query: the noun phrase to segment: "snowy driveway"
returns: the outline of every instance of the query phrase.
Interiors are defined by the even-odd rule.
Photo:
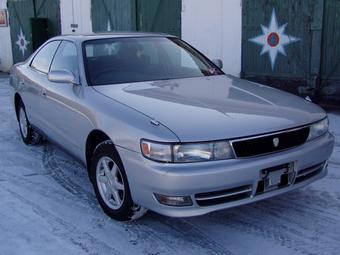
[[[330,113],[331,129],[337,136],[336,147],[329,164],[329,173],[327,177],[303,189],[265,201],[200,217],[187,219],[175,219],[161,216],[150,212],[145,218],[133,223],[120,223],[112,221],[99,208],[90,184],[84,167],[53,145],[48,143],[35,147],[27,147],[21,141],[9,96],[8,79],[0,77],[0,255],[21,254],[140,254],[261,254],[340,254],[340,113]]]

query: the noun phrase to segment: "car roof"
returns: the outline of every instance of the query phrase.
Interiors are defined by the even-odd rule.
[[[90,40],[104,39],[117,38],[141,37],[175,37],[175,36],[167,34],[157,33],[135,32],[109,32],[105,33],[99,33],[83,34],[79,34],[75,35],[75,34],[62,35],[52,38],[54,39],[58,39],[62,40],[62,39],[66,40],[66,39],[80,42]]]

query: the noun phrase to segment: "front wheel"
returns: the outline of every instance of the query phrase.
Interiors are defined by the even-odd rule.
[[[90,168],[90,172],[91,178],[96,195],[98,201],[105,213],[112,218],[119,221],[127,221],[134,220],[141,217],[147,212],[145,208],[135,205],[132,199],[125,170],[117,152],[112,142],[108,140],[101,143],[96,147],[92,160]]]

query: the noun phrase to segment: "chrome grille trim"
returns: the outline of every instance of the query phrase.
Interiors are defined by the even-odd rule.
[[[252,189],[250,188],[245,190],[229,193],[221,195],[212,196],[208,197],[196,198],[197,201],[201,201],[214,199],[223,198],[231,196],[238,195],[243,193],[247,193],[252,191]]]
[[[227,203],[244,199],[251,197],[252,192],[253,188],[252,185],[242,185],[244,186],[240,186],[228,189],[215,191],[204,193],[200,193],[195,195],[195,199],[196,203],[200,206],[210,206]]]
[[[327,166],[327,162],[324,162],[317,165],[298,171],[297,175],[295,179],[295,183],[299,183],[307,180],[317,175],[324,170]]]

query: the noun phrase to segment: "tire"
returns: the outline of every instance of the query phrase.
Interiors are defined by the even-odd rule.
[[[119,221],[130,221],[135,220],[143,216],[148,211],[144,208],[135,204],[132,199],[127,177],[123,164],[113,144],[110,140],[106,140],[98,145],[95,150],[91,161],[90,170],[90,176],[98,202],[106,214],[113,219]]]
[[[27,117],[27,116],[24,104],[21,102],[19,103],[18,112],[18,121],[20,133],[23,141],[26,145],[35,145],[40,143],[42,139],[42,136],[33,129]]]

